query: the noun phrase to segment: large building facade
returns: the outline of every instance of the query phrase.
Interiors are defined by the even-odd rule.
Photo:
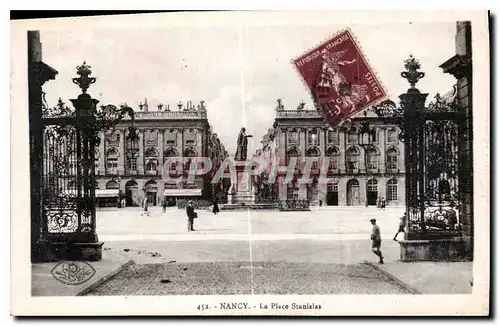
[[[194,182],[187,182],[186,177],[190,167],[189,157],[209,157],[212,161],[212,168],[216,169],[224,160],[228,154],[218,137],[213,131],[208,121],[206,108],[203,101],[196,105],[189,102],[184,106],[179,102],[177,110],[170,110],[168,106],[158,105],[158,110],[149,111],[147,101],[140,105],[140,111],[135,112],[135,126],[138,132],[138,137],[135,154],[130,151],[127,138],[131,121],[129,117],[120,122],[112,131],[100,135],[101,141],[95,155],[96,193],[101,206],[117,205],[118,199],[125,199],[126,206],[139,206],[146,196],[150,205],[160,205],[164,200],[173,205],[178,199],[210,199],[220,191],[219,185],[211,185],[209,175],[200,175],[195,177]],[[172,179],[183,178],[183,182],[166,182],[163,174],[167,170]],[[172,157],[176,162],[164,167],[167,162],[172,162]]]
[[[405,204],[405,192],[404,143],[398,138],[399,132],[397,126],[386,124],[373,113],[369,112],[353,118],[351,122],[338,128],[331,128],[325,125],[322,117],[314,110],[304,110],[303,102],[296,110],[286,110],[280,100],[277,107],[274,125],[262,139],[262,148],[258,150],[256,155],[262,156],[266,159],[288,164],[294,156],[299,167],[306,157],[315,157],[318,163],[312,163],[310,176],[312,181],[306,185],[296,181],[301,177],[301,168],[295,169],[295,179],[286,183],[284,174],[278,174],[271,191],[267,190],[267,195],[274,196],[276,200],[308,200],[312,205],[316,205],[321,201],[324,205],[337,206],[350,206],[377,205],[377,200],[384,198],[387,205],[399,206]],[[375,139],[372,147],[365,150],[358,143],[358,135],[363,122],[369,122],[370,127],[375,130]],[[326,183],[321,183],[321,168],[326,169],[325,175],[333,181]],[[329,158],[328,164],[324,158]]]

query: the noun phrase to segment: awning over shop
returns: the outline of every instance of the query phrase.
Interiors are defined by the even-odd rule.
[[[105,197],[118,197],[119,193],[119,189],[96,189],[95,192],[96,197],[100,198]]]
[[[165,189],[164,192],[164,196],[201,196],[202,189]]]

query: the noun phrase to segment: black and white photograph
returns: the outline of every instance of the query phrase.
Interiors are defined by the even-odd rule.
[[[178,12],[21,20],[11,21],[11,260],[11,287],[18,288],[11,302],[12,315],[119,315],[393,315],[424,314],[485,315],[489,313],[490,262],[489,161],[490,70],[489,17],[487,11],[403,11],[395,16],[389,11]]]

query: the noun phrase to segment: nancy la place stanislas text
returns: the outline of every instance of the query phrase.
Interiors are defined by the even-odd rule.
[[[256,310],[254,309],[263,310],[318,310],[322,309],[321,304],[311,303],[298,303],[284,304],[276,302],[252,304],[244,302],[221,302],[217,304],[198,304],[197,309],[202,311],[211,310]]]

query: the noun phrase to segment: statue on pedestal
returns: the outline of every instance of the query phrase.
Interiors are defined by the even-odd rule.
[[[246,128],[242,127],[240,132],[238,136],[237,143],[237,148],[235,156],[235,160],[240,161],[246,161],[247,157],[247,154],[248,138],[252,137],[252,135],[247,135],[246,132]]]

